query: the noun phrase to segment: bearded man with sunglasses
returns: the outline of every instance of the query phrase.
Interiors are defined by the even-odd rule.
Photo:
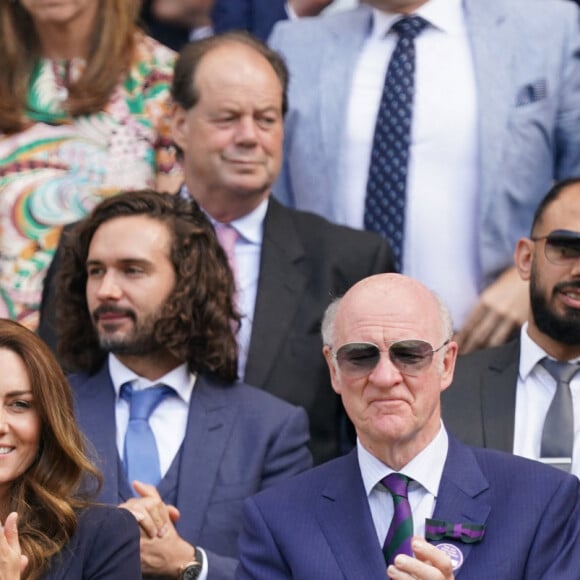
[[[470,447],[458,441],[440,420],[440,395],[452,381],[458,346],[452,339],[452,319],[443,303],[421,283],[399,274],[383,274],[361,280],[327,310],[323,323],[324,352],[332,383],[357,431],[357,447],[348,455],[318,467],[245,501],[243,532],[240,537],[240,563],[237,580],[308,578],[319,580],[399,579],[448,580],[456,577],[469,580],[570,580],[578,578],[580,559],[577,548],[580,537],[580,481],[575,477],[537,462],[494,451]]]
[[[446,423],[461,439],[470,444],[498,449],[556,465],[580,477],[580,371],[575,365],[580,361],[580,177],[557,183],[543,199],[536,211],[530,236],[520,239],[515,250],[515,262],[521,278],[530,282],[530,313],[518,339],[501,347],[484,350],[459,359],[453,386],[443,397],[443,413]],[[572,377],[560,389],[553,367],[560,367]],[[571,364],[566,367],[549,361]]]

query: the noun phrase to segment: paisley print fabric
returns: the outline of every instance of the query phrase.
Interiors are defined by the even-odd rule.
[[[85,64],[81,59],[66,62],[43,60],[39,62],[32,78],[28,98],[28,117],[35,122],[27,129],[16,135],[0,135],[0,317],[16,319],[32,329],[37,326],[38,310],[44,276],[56,249],[62,225],[82,219],[98,202],[122,189],[154,188],[159,174],[170,174],[179,170],[169,133],[170,87],[175,54],[149,37],[139,33],[136,61],[126,77],[120,82],[105,109],[97,114],[72,118],[67,116],[62,106],[67,94],[61,79],[78,78]]]

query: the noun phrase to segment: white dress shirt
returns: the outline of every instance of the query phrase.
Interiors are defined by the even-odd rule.
[[[539,364],[542,359],[549,355],[528,336],[526,322],[521,331],[520,359],[516,395],[516,403],[514,433],[514,454],[536,460],[540,458],[542,430],[548,410],[556,390],[556,381],[544,367]],[[574,446],[571,472],[580,478],[580,421],[575,419],[574,432]],[[576,419],[580,416],[580,372],[570,382],[574,415]],[[578,358],[568,362],[579,362]]]
[[[416,278],[438,293],[450,307],[455,323],[459,328],[477,299],[481,278],[478,256],[478,125],[477,94],[474,68],[461,0],[431,0],[415,11],[431,24],[415,39],[416,53],[415,90],[408,174],[405,231],[403,254],[403,273]],[[358,229],[363,227],[366,186],[376,119],[388,64],[397,41],[397,34],[388,30],[402,15],[373,9],[373,26],[359,56],[350,89],[345,130],[340,150],[338,205],[343,213],[337,220]]]
[[[398,472],[413,479],[409,486],[408,496],[412,514],[414,535],[424,536],[426,518],[431,518],[434,511],[443,469],[448,450],[448,437],[445,429],[442,425],[440,431],[427,447]],[[380,481],[394,471],[365,449],[363,445],[357,439],[357,451],[360,470],[379,544],[382,547],[394,514],[394,505],[392,495]]]

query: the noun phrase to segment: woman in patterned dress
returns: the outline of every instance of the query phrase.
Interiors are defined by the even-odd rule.
[[[44,276],[52,258],[63,225],[83,218],[98,202],[120,190],[150,188],[175,192],[181,180],[181,173],[171,141],[168,120],[170,105],[169,91],[175,54],[144,34],[136,25],[140,4],[139,0],[1,0],[0,5],[0,168],[0,317],[16,319],[34,330],[38,321],[38,309]]]

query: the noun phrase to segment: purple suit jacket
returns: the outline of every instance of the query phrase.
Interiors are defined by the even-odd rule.
[[[580,567],[580,483],[577,478],[542,464],[492,450],[469,447],[450,436],[449,450],[442,477],[433,518],[453,523],[472,523],[486,526],[482,542],[469,544],[446,538],[436,543],[453,544],[461,553],[464,562],[454,575],[460,580],[578,580]],[[240,566],[235,577],[239,580],[260,579],[276,580],[302,578],[359,580],[385,579],[386,567],[373,523],[355,452],[327,463],[246,501],[244,512],[244,527],[240,537]]]

